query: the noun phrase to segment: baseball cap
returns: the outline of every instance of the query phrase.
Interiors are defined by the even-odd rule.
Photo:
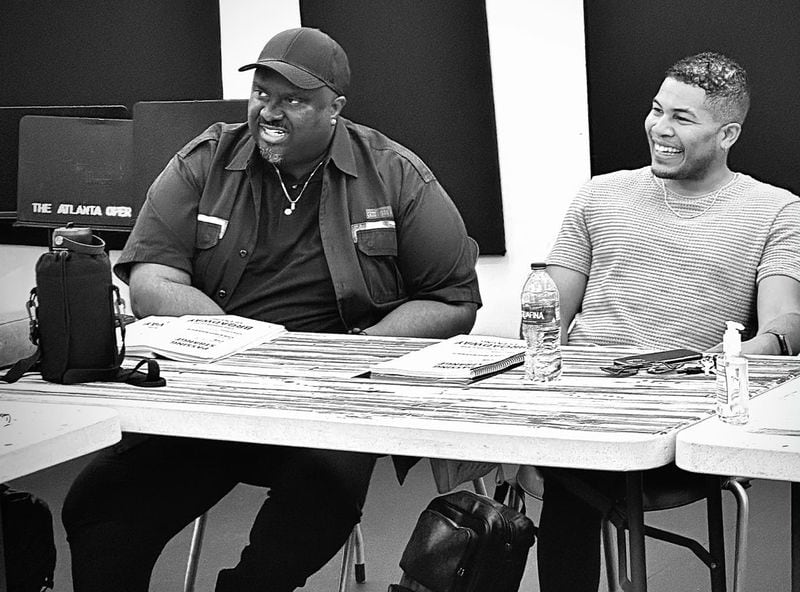
[[[339,44],[325,33],[315,28],[302,27],[287,30],[277,34],[269,40],[262,50],[257,61],[240,67],[239,72],[261,67],[266,67],[274,70],[283,76],[296,86],[305,89],[313,89],[327,86],[339,94],[345,94],[350,80],[350,71],[347,55]]]

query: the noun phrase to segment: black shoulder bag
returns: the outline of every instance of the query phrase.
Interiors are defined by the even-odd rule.
[[[31,291],[27,306],[31,327],[30,337],[37,350],[33,355],[17,362],[1,379],[13,383],[28,371],[40,371],[44,380],[64,384],[71,384],[96,381],[117,381],[144,387],[156,387],[165,385],[156,360],[143,360],[133,369],[127,370],[120,368],[124,357],[124,303],[116,286],[112,284],[111,268],[104,241],[95,235],[87,228],[73,228],[69,227],[54,230],[52,247],[38,259],[36,266],[36,285]],[[117,347],[117,327],[121,338],[121,346]],[[138,370],[146,364],[146,372]]]

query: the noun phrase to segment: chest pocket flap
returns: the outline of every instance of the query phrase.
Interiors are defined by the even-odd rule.
[[[357,248],[364,254],[370,256],[397,256],[397,240],[396,233],[394,228],[378,228],[374,229],[359,230],[357,233]]]
[[[197,220],[195,246],[199,249],[207,249],[216,245],[219,240],[223,237],[227,228],[227,221],[219,218],[198,213]]]

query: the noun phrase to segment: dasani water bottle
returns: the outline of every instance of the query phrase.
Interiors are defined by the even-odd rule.
[[[532,263],[530,273],[523,287],[521,301],[522,333],[527,345],[524,366],[526,380],[550,382],[560,377],[562,365],[559,293],[557,288],[547,272],[545,263]]]

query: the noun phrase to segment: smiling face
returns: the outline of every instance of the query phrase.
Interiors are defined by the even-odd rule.
[[[248,106],[248,126],[263,158],[269,162],[279,166],[298,176],[310,169],[327,149],[335,129],[330,120],[339,113],[345,102],[344,96],[337,97],[333,91],[326,87],[308,90],[297,87],[275,71],[268,68],[257,68],[254,74],[253,84]]]
[[[741,126],[736,123],[718,121],[706,101],[706,92],[700,87],[684,83],[668,77],[663,82],[657,95],[653,100],[652,107],[645,120],[645,126],[651,153],[651,167],[654,175],[666,179],[684,180],[702,183],[705,179],[713,180],[727,171],[727,151],[737,138]]]

